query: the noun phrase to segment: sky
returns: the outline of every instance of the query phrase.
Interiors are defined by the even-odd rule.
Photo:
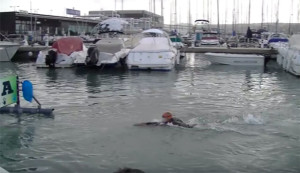
[[[0,5],[0,11],[12,11],[25,10],[29,12],[31,8],[33,13],[34,12],[42,14],[49,14],[53,15],[66,16],[65,12],[67,8],[73,8],[81,11],[81,15],[88,14],[88,11],[101,10],[122,10],[122,1],[123,1],[123,10],[146,10],[154,12],[154,1],[155,3],[155,13],[161,14],[161,0],[85,0],[39,0],[1,0]],[[276,22],[276,17],[278,2],[279,1],[279,9],[278,18],[280,23],[300,23],[300,0],[224,0],[219,0],[219,20],[221,24],[225,23],[230,24],[234,21],[237,23],[248,23],[249,19],[249,1],[250,1],[250,23],[262,23],[262,10],[263,8],[264,22]],[[189,1],[191,4],[191,22],[197,19],[207,19],[216,25],[217,21],[217,2],[218,0],[163,0],[164,14],[164,19],[166,24],[188,23],[189,19]],[[177,4],[177,13],[175,8],[175,1]]]

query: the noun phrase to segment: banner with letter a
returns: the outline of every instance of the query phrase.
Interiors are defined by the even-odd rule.
[[[17,76],[11,76],[9,77],[8,77],[0,79],[0,108],[17,102],[17,91],[18,93],[17,86]]]

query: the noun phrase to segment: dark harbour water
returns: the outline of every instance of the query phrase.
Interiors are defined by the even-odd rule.
[[[80,68],[51,70],[47,69],[36,69],[33,63],[0,63],[0,73],[1,77],[17,73],[21,79],[30,79],[34,84],[35,94],[45,107],[50,106],[55,108],[55,115],[53,119],[35,115],[22,115],[20,121],[12,115],[0,114],[0,166],[11,172],[71,173],[111,173],[123,167],[137,168],[149,173],[213,172],[218,173],[231,172],[235,173],[262,172],[272,173],[277,172],[300,172],[300,79],[293,76],[279,69],[273,61],[267,69],[212,65],[199,55],[190,54],[175,71],[167,72],[130,71],[122,70],[102,70]],[[131,126],[135,123],[160,119],[161,114],[166,111],[171,111],[178,117],[189,123],[198,125],[193,129],[187,129],[176,127],[139,127]],[[32,104],[22,102],[24,106],[32,106]]]

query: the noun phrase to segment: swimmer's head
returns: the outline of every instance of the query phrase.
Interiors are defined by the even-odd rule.
[[[171,120],[173,117],[172,113],[168,112],[164,112],[166,113],[163,113],[162,118],[163,118],[163,122],[167,122]]]

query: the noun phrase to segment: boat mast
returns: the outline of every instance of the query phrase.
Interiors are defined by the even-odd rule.
[[[219,0],[217,0],[217,22],[218,34],[220,38],[220,30],[219,17]]]
[[[153,10],[155,15],[156,11],[156,7],[155,9],[156,3],[155,5],[155,0],[153,0]]]
[[[262,0],[262,17],[261,28],[263,28],[264,18],[264,0]]]
[[[291,12],[289,22],[289,29],[288,33],[291,34],[291,25],[293,14],[293,0],[291,2]]]
[[[163,18],[163,8],[164,10],[163,5],[163,0],[161,0],[161,15]]]
[[[177,25],[177,0],[175,0],[175,29],[178,30]]]
[[[276,33],[278,33],[278,29],[279,17],[279,0],[278,0],[277,5],[276,19]]]
[[[170,30],[172,30],[172,23],[173,25],[172,16],[172,9],[170,9]],[[172,0],[170,3],[170,8],[172,5]]]
[[[189,0],[189,5],[188,18],[188,33],[190,33],[191,29],[191,1]]]
[[[297,21],[299,24],[300,20],[300,0],[299,0],[298,5],[298,12]]]
[[[226,35],[227,31],[227,16],[228,12],[227,7],[228,7],[226,2],[225,9],[225,26],[224,31]]]
[[[268,29],[267,30],[269,31],[270,17],[269,19],[269,4],[267,3],[266,11],[267,21],[267,27]]]
[[[122,1],[122,11],[124,10],[123,6],[124,8],[123,4],[124,6],[123,1],[123,0]]]
[[[207,19],[208,21],[210,16],[209,15],[209,10],[210,12],[209,7],[209,0],[207,0]]]
[[[203,19],[205,19],[205,12],[204,8],[205,4],[205,0],[203,0],[203,7],[202,5],[203,13]]]
[[[251,0],[249,0],[249,4],[248,15],[248,26],[250,26],[250,22],[251,12]]]
[[[235,0],[234,0],[233,5],[233,7],[232,18],[233,16],[232,21],[232,32],[235,31],[235,25],[234,27],[235,17]]]

